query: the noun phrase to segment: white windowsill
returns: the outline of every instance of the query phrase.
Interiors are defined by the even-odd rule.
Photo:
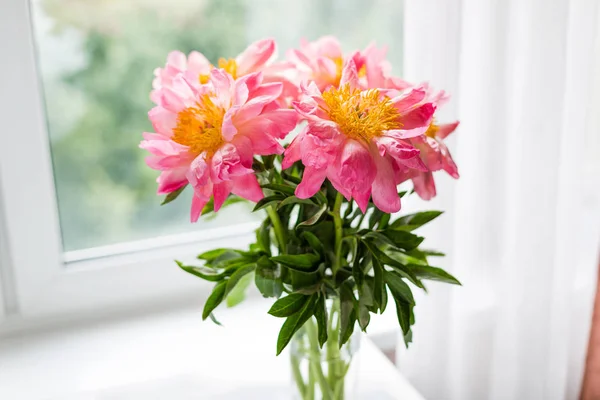
[[[225,327],[216,326],[211,321],[201,322],[201,302],[193,308],[111,322],[96,322],[89,325],[3,338],[0,342],[0,398],[37,399],[104,399],[102,395],[93,395],[113,388],[124,387],[169,381],[171,385],[174,379],[188,380],[192,376],[201,376],[203,380],[215,370],[216,377],[223,376],[223,384],[234,382],[269,383],[271,377],[249,372],[243,363],[236,364],[236,357],[255,360],[256,368],[268,371],[274,360],[276,337],[283,321],[265,314],[273,301],[254,298],[233,309],[219,311],[217,315]],[[369,328],[369,337],[383,345],[395,343],[395,316],[392,311],[380,316],[375,316]],[[280,381],[288,377],[276,377]]]

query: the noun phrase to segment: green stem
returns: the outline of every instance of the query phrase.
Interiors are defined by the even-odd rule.
[[[268,216],[271,220],[275,233],[279,246],[280,254],[284,254],[287,241],[287,233],[283,226],[280,218],[276,210],[272,205],[266,208]]]
[[[341,268],[341,260],[342,238],[343,233],[342,226],[342,222],[340,213],[341,207],[343,200],[343,196],[338,192],[335,200],[334,207],[332,213],[334,221],[335,233],[335,262],[333,266],[332,272],[335,279],[337,271]]]
[[[291,354],[291,366],[294,378],[295,381],[302,398],[306,398],[306,391],[307,387],[304,383],[300,369],[300,360],[298,356]],[[309,385],[311,384],[309,381]]]
[[[323,372],[321,364],[321,354],[318,341],[316,327],[312,318],[310,318],[305,324],[306,329],[309,340],[310,346],[309,368],[316,376],[320,387],[323,400],[332,400],[332,390]]]

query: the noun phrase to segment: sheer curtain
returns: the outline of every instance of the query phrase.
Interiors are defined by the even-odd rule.
[[[460,118],[461,125],[450,145],[462,175],[457,183],[440,176],[439,197],[431,204],[419,204],[447,210],[441,222],[429,228],[429,246],[445,250],[449,256],[440,263],[464,282],[459,289],[430,284],[430,294],[417,299],[415,341],[409,350],[399,352],[398,367],[426,398],[463,400],[576,399],[580,392],[596,282],[600,239],[600,3],[596,0],[410,0],[406,1],[405,74],[409,80],[428,79],[455,95],[444,116]]]

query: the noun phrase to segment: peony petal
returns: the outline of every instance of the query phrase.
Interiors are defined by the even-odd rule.
[[[205,153],[202,153],[195,158],[191,163],[189,168],[186,173],[186,177],[189,182],[194,189],[204,186],[209,183],[210,175],[209,166],[205,158]]]
[[[437,132],[436,131],[436,136],[441,139],[444,139],[449,135],[455,131],[459,124],[459,121],[456,121],[452,123],[439,125],[439,128]]]
[[[404,93],[392,99],[392,103],[398,111],[402,114],[406,113],[418,105],[425,99],[426,95],[426,91],[421,88],[417,88],[419,89],[414,89],[407,93]]]
[[[331,59],[342,57],[342,51],[341,46],[338,40],[335,36],[328,35],[320,38],[313,42],[313,46],[317,52],[319,56],[323,56],[327,57]]]
[[[339,158],[339,163],[340,167],[339,171],[341,184],[345,187],[352,188],[352,192],[356,191],[364,191],[369,190],[375,178],[376,172],[376,166],[374,163],[372,154],[362,144],[355,140],[350,139],[345,142]]]
[[[262,155],[279,154],[283,153],[284,149],[276,139],[278,132],[278,127],[269,120],[265,118],[255,118],[237,127],[240,134],[250,139],[254,153],[258,155]]]
[[[157,194],[162,195],[170,193],[184,186],[188,183],[186,176],[187,167],[181,168],[163,171],[157,179],[158,187]]]
[[[214,211],[217,212],[225,201],[231,192],[232,186],[233,188],[233,183],[229,181],[223,182],[214,184],[213,188],[214,204]]]
[[[436,196],[436,188],[432,172],[423,172],[412,178],[414,188],[416,193],[424,200],[430,200]]]
[[[274,123],[277,128],[280,132],[279,138],[283,139],[286,135],[296,127],[298,120],[298,115],[295,110],[289,109],[283,109],[279,108],[269,112],[264,112],[261,117],[265,118]]]
[[[286,169],[292,166],[296,162],[301,159],[302,154],[301,149],[301,143],[304,137],[304,132],[302,132],[294,138],[290,144],[285,150],[284,154],[284,158],[282,162],[282,169]]]
[[[426,126],[428,127],[431,122],[436,108],[432,103],[427,103],[413,110],[406,114],[402,115],[402,126],[404,130],[410,130],[421,127]]]
[[[238,71],[238,75],[245,75],[249,73],[254,72],[265,66],[265,65],[276,52],[276,42],[272,39],[264,39],[255,42],[248,46],[236,59]]]
[[[245,167],[242,163],[241,156],[236,147],[231,143],[226,143],[220,148],[215,153],[212,157],[210,167],[210,176],[213,183],[217,183],[231,180],[233,176],[238,176],[249,173],[253,173],[252,169]]]
[[[231,105],[233,95],[234,83],[232,76],[223,70],[214,68],[211,72],[209,79],[213,86],[215,91],[216,100],[215,104],[217,104],[223,108],[228,109]]]
[[[183,98],[171,88],[166,87],[161,89],[160,98],[160,106],[161,106],[168,111],[176,114],[186,108],[186,105]]]
[[[345,84],[349,84],[351,89],[358,88],[359,84],[358,79],[358,75],[356,67],[353,59],[349,59],[344,65],[340,82],[340,86]]]
[[[203,209],[208,202],[210,200],[204,200],[196,195],[197,194],[194,194],[192,199],[191,212],[190,218],[192,223],[196,223],[199,218]]]
[[[173,51],[168,54],[167,59],[167,65],[174,67],[181,71],[187,67],[187,58],[184,53],[183,53],[179,51]]]
[[[239,110],[238,106],[234,106],[227,111],[224,116],[221,128],[221,134],[224,140],[231,141],[238,132],[232,120],[236,114]]]
[[[397,140],[407,139],[416,137],[421,136],[428,130],[428,126],[427,125],[408,130],[388,130],[383,132],[383,135],[395,138]]]
[[[375,163],[377,166],[377,174],[372,186],[372,193],[373,203],[382,211],[388,213],[393,213],[399,211],[401,207],[400,197],[398,196],[394,173],[391,163],[388,159],[378,155],[374,157],[375,159]]]
[[[307,166],[304,170],[301,183],[297,187],[295,191],[295,195],[299,198],[304,199],[308,199],[314,195],[320,190],[321,186],[326,178],[327,168],[318,169],[313,167]]]
[[[359,191],[353,191],[352,196],[363,213],[363,214],[366,213],[367,208],[369,203],[369,200],[371,196],[371,188],[367,189],[369,190]]]
[[[191,51],[188,57],[188,69],[196,74],[207,73],[210,71],[210,67],[211,65],[207,58],[201,53],[196,51]]]
[[[272,82],[259,85],[250,92],[249,97],[251,99],[258,97],[261,97],[267,99],[271,99],[268,101],[273,101],[277,99],[282,94],[283,88],[283,83],[279,82]]]
[[[233,183],[232,192],[236,195],[251,201],[256,202],[260,201],[264,196],[262,190],[254,173],[250,173],[245,175],[234,177],[232,181]]]

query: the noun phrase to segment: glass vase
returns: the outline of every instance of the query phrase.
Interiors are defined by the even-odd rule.
[[[340,304],[339,299],[327,300],[327,318],[328,339],[321,349],[318,340],[318,331],[317,322],[314,317],[308,320],[302,328],[298,330],[292,339],[290,357],[292,376],[292,398],[300,400],[350,400],[356,398],[357,370],[357,360],[353,363],[359,349],[361,336],[359,328],[355,330],[346,344],[340,347]]]

